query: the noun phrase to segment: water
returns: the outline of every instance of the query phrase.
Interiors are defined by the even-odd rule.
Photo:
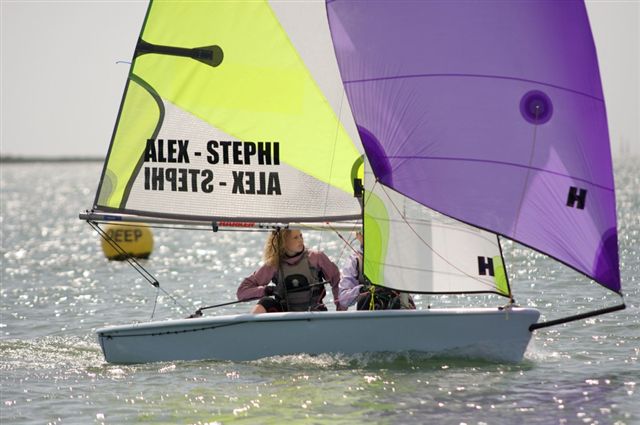
[[[91,205],[100,170],[100,164],[3,164],[1,170],[1,218],[2,257],[0,326],[1,386],[0,424],[91,424],[157,423],[176,424],[288,423],[491,424],[640,424],[640,363],[640,316],[638,306],[640,266],[640,176],[637,157],[616,163],[622,277],[628,310],[535,332],[524,361],[517,365],[424,356],[414,354],[342,356],[284,356],[249,362],[206,361],[161,363],[130,366],[106,365],[95,338],[94,329],[107,325],[149,320],[156,291],[126,264],[105,261],[97,236],[87,224],[76,219],[78,212]],[[264,234],[154,230],[155,248],[150,260],[143,263],[169,293],[192,311],[196,306],[234,300],[237,283],[258,265]],[[541,255],[511,243],[505,249],[513,289],[520,304],[539,308],[547,320],[618,303],[618,297]],[[418,306],[495,305],[501,301],[491,297],[417,297]],[[306,233],[307,245],[322,246],[334,260],[346,255],[335,235]],[[164,295],[155,314],[157,318],[182,317],[186,313]],[[244,312],[250,305],[242,304],[218,309],[217,314]]]

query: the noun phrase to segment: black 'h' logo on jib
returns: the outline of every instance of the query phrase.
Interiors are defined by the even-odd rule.
[[[479,275],[487,275],[487,271],[490,276],[494,276],[494,270],[493,259],[489,257],[486,257],[478,256],[478,263]]]

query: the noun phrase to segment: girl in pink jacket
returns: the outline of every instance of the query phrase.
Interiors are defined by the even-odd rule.
[[[258,302],[252,309],[252,313],[292,311],[327,311],[322,299],[326,295],[324,284],[330,283],[337,310],[347,310],[338,302],[340,273],[336,265],[322,252],[305,249],[302,233],[298,230],[281,229],[272,232],[266,242],[263,256],[264,264],[250,276],[243,280],[237,291],[237,298],[241,300],[260,298]],[[272,281],[276,285],[269,285]]]

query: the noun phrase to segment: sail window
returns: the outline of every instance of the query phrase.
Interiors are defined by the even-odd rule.
[[[358,126],[359,135],[376,179],[388,185],[392,185],[392,168],[388,157],[383,146],[375,135],[365,128],[361,126]]]
[[[524,118],[529,122],[536,125],[544,124],[550,120],[553,113],[553,108],[551,100],[545,93],[537,90],[533,90],[525,94],[521,100],[520,105],[520,111]]]

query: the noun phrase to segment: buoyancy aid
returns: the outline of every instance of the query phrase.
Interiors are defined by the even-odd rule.
[[[308,251],[305,250],[300,260],[294,264],[290,264],[285,261],[281,261],[276,280],[276,287],[274,291],[276,298],[280,300],[287,311],[311,311],[320,309],[325,311],[326,307],[321,303],[325,293],[323,285],[318,285],[322,280],[320,271],[310,265],[308,257]]]

